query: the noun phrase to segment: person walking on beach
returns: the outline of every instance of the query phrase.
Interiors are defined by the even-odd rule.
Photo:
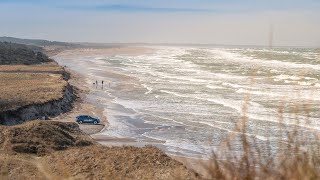
[[[103,90],[104,81],[102,79],[102,88]]]
[[[98,86],[98,81],[96,79],[96,89]]]

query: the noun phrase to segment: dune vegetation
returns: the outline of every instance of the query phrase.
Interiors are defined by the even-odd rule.
[[[78,124],[50,121],[31,121],[21,125],[11,126],[0,126],[0,179],[77,179],[199,179],[198,175],[184,166],[180,163],[172,159],[163,152],[156,148],[152,147],[136,148],[138,147],[107,147],[97,144],[80,130]]]
[[[63,68],[55,63],[44,54],[33,50],[32,47],[13,43],[0,42],[0,112],[13,111],[19,108],[30,105],[37,104],[60,99],[63,97],[64,91],[67,85],[65,79],[66,74]]]
[[[57,74],[45,73],[0,73],[0,112],[11,110],[15,110],[21,107],[29,105],[42,103],[54,100],[57,100],[63,97],[64,89],[68,83],[62,79],[62,75]]]

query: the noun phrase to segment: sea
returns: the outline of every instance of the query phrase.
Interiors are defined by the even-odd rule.
[[[320,50],[311,48],[274,48],[242,47],[156,46],[151,46],[152,52],[130,55],[115,54],[111,55],[88,55],[77,57],[58,55],[53,59],[86,77],[88,86],[93,90],[88,96],[104,108],[109,124],[99,135],[108,137],[133,139],[138,142],[157,146],[170,154],[192,157],[208,157],[213,151],[217,151],[228,137],[239,134],[239,127],[245,126],[245,135],[253,139],[255,143],[271,142],[270,146],[276,148],[276,140],[280,138],[285,141],[287,137],[283,130],[291,131],[296,129],[306,135],[320,132]],[[92,84],[97,80],[98,86]],[[103,88],[101,83],[102,79],[104,83]]]

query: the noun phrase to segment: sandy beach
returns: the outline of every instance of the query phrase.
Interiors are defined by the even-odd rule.
[[[90,89],[86,86],[82,86],[85,82],[83,77],[79,74],[69,69],[65,69],[70,72],[71,76],[71,78],[69,81],[70,85],[74,86],[77,90],[76,91],[78,98],[78,99],[74,104],[74,108],[70,111],[54,118],[52,120],[60,121],[65,122],[75,122],[75,118],[80,115],[84,114],[89,115],[95,117],[99,117],[101,121],[101,123],[97,125],[95,125],[79,124],[80,129],[87,134],[91,135],[100,132],[107,124],[107,120],[105,116],[103,114],[103,109],[100,108],[96,106],[92,103],[88,102],[87,96],[90,92]]]
[[[76,116],[82,114],[86,114],[90,115],[94,117],[98,117],[102,120],[100,125],[87,125],[83,124],[79,126],[82,131],[88,134],[96,141],[105,146],[113,147],[116,146],[128,146],[143,147],[147,145],[155,145],[161,148],[166,141],[152,139],[141,141],[137,141],[136,139],[128,138],[118,138],[100,134],[102,133],[109,124],[106,114],[108,114],[99,104],[98,99],[93,99],[90,95],[96,90],[92,84],[88,82],[87,77],[80,73],[67,66],[66,70],[70,72],[72,76],[69,83],[77,88],[78,95],[79,99],[75,104],[75,106],[72,111],[69,112],[55,118],[54,120],[66,122],[74,122]],[[70,58],[80,58],[83,56],[89,56],[91,55],[100,56],[131,55],[136,55],[148,53],[152,52],[153,50],[149,48],[133,47],[126,47],[122,48],[96,49],[85,49],[67,50],[62,52],[57,55],[62,56]],[[201,174],[205,176],[206,175],[206,171],[203,165],[209,161],[201,159],[195,158],[189,158],[185,156],[181,156],[169,154],[172,158],[182,163],[187,167],[192,169]],[[111,78],[123,79],[128,81],[132,77],[123,75],[116,72],[103,72],[103,76]],[[123,88],[130,89],[130,85],[125,86],[117,87],[123,89]]]
[[[123,141],[132,142],[136,141],[127,138],[123,139],[112,138],[106,137],[102,138],[95,134],[100,132],[108,125],[108,121],[103,108],[98,106],[97,99],[90,98],[88,95],[94,90],[94,86],[86,81],[86,77],[78,72],[69,67],[65,66],[65,70],[67,70],[71,75],[69,82],[71,85],[77,88],[77,95],[79,99],[74,105],[74,107],[72,111],[63,114],[53,119],[54,120],[65,122],[75,122],[75,117],[82,114],[86,114],[95,117],[99,117],[101,123],[97,125],[91,125],[83,124],[79,125],[82,131],[101,141],[106,141],[125,142]],[[116,48],[108,48],[90,49],[92,48],[84,49],[78,49],[68,50],[62,51],[57,54],[54,54],[53,59],[55,55],[63,56],[67,58],[77,58],[85,56],[90,56],[94,55],[97,56],[132,55],[136,55],[149,53],[153,51],[151,48],[135,47],[118,47]],[[104,76],[109,77],[117,76],[117,78],[125,79],[126,78],[130,78],[122,75],[120,78],[118,74],[106,72],[105,71]]]

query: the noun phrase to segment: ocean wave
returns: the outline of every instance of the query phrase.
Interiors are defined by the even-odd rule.
[[[101,57],[97,57],[93,59],[97,60],[105,60],[107,58]]]
[[[184,94],[179,94],[179,93],[166,90],[160,90],[160,92],[161,92],[173,95],[178,97],[182,97],[189,98],[192,96],[182,95]]]
[[[312,100],[316,101],[320,100],[320,94],[315,92],[313,91],[315,90],[301,90],[301,92],[299,92],[299,89],[289,93],[288,92],[284,90],[286,92],[271,92],[273,91],[268,92],[260,91],[248,90],[240,88],[235,93],[246,94],[261,96],[271,97],[275,97],[278,98],[273,100],[284,100],[282,99],[291,100]],[[306,92],[303,92],[304,91]]]
[[[150,87],[145,84],[141,84],[143,87],[147,89],[147,91],[143,94],[150,94],[153,90],[154,89]]]
[[[220,127],[209,122],[205,122],[201,121],[197,122],[198,121],[193,121],[194,123],[198,123],[207,125],[213,128],[214,128],[226,131],[232,134],[242,134],[242,132],[236,131],[229,129],[221,127]],[[245,134],[245,135],[257,138],[258,139],[264,141],[270,140],[270,138],[268,137],[263,136],[254,134],[246,133]]]
[[[210,49],[212,50],[207,50],[212,53],[213,57],[222,60],[229,62],[240,63],[238,64],[251,63],[259,65],[257,66],[262,66],[273,67],[271,68],[277,67],[286,69],[290,68],[307,69],[320,70],[320,65],[305,64],[301,63],[288,62],[277,60],[268,60],[256,59],[252,57],[246,56],[239,53],[234,52],[230,52],[223,49]]]
[[[257,89],[255,86],[254,88],[252,84],[252,86],[247,86],[236,84],[230,83],[224,82],[226,83],[222,83],[222,85],[236,89],[242,89],[240,88],[251,89]]]
[[[309,82],[298,82],[299,85],[304,86],[310,86],[314,84],[315,83]]]
[[[286,79],[293,80],[299,80],[303,78],[304,77],[293,76],[291,75],[281,74],[277,76],[275,76],[271,77],[276,79],[283,80],[288,80]]]
[[[212,89],[224,89],[224,87],[220,86],[210,85],[206,85],[207,88]]]

